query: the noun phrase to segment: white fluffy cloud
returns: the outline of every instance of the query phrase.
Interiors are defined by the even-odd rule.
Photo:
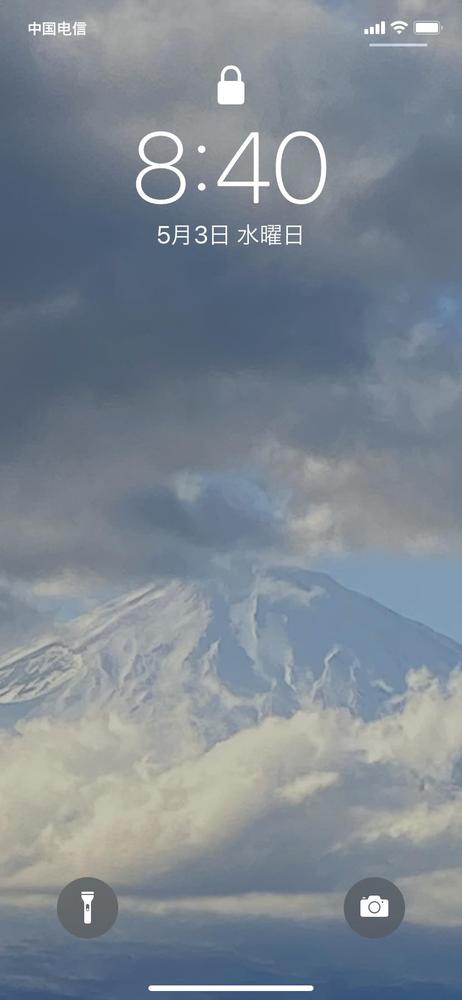
[[[444,922],[447,887],[455,895],[450,876],[438,871],[454,858],[454,882],[461,882],[457,859],[462,830],[462,797],[455,784],[461,748],[462,676],[454,671],[447,684],[440,683],[423,670],[410,675],[406,696],[388,717],[368,723],[353,719],[346,710],[312,708],[287,719],[271,718],[204,751],[192,742],[170,766],[160,765],[155,732],[131,719],[107,713],[66,722],[44,718],[20,722],[15,733],[1,733],[0,798],[8,805],[2,814],[2,850],[0,880],[3,895],[27,900],[27,892],[48,894],[84,871],[96,872],[133,898],[155,896],[160,907],[290,916],[333,915],[355,871],[381,869],[385,850],[389,875],[409,889],[412,920],[428,920],[428,894],[435,898],[434,920]],[[450,922],[456,921],[455,903],[450,907]]]

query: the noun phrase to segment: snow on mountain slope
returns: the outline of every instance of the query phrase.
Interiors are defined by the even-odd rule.
[[[442,677],[462,662],[462,646],[419,624],[405,619],[360,594],[347,590],[323,574],[289,569],[256,572],[239,584],[175,582],[150,587],[112,602],[65,625],[30,648],[17,649],[0,658],[0,725],[9,723],[8,708],[15,706],[14,719],[21,715],[55,715],[73,718],[104,707],[130,713],[170,734],[185,728],[196,731],[207,745],[271,714],[289,716],[314,699],[324,705],[345,706],[365,719],[378,716],[392,697],[402,692],[408,670],[425,666]]]

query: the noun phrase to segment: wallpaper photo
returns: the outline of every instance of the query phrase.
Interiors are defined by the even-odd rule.
[[[0,288],[0,998],[126,1000],[147,996],[148,984],[313,984],[319,1000],[412,1000],[461,997],[462,867],[462,393],[461,300],[462,27],[458,0],[383,0],[55,0],[4,0],[0,15],[2,258]],[[405,897],[406,919],[390,937],[367,941],[344,920],[344,896],[355,882],[370,876],[392,880]],[[119,917],[107,935],[83,941],[63,928],[55,910],[63,886],[80,877],[101,878],[118,894]],[[284,151],[281,189],[274,162],[283,139],[302,130],[318,137],[327,158],[327,183],[317,199],[301,205],[318,181],[320,160],[313,144],[298,136]],[[219,105],[216,86],[227,65],[237,65],[245,85],[244,104]],[[259,204],[251,187],[216,183],[250,133],[258,133],[226,177],[246,185],[259,159]],[[150,142],[145,201],[136,190],[142,137],[157,131],[171,133]],[[432,17],[441,30],[416,44],[415,21]]]

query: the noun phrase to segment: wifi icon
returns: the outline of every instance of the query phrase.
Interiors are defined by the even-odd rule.
[[[390,26],[399,36],[403,33],[408,26],[408,22],[401,20],[397,20],[390,22]]]

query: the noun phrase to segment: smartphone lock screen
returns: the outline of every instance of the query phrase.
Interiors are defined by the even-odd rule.
[[[449,1000],[462,997],[462,26],[460,0],[26,0],[3,0],[0,13],[1,142],[0,399],[0,1000],[140,1000],[150,994],[308,994],[324,1000]]]

